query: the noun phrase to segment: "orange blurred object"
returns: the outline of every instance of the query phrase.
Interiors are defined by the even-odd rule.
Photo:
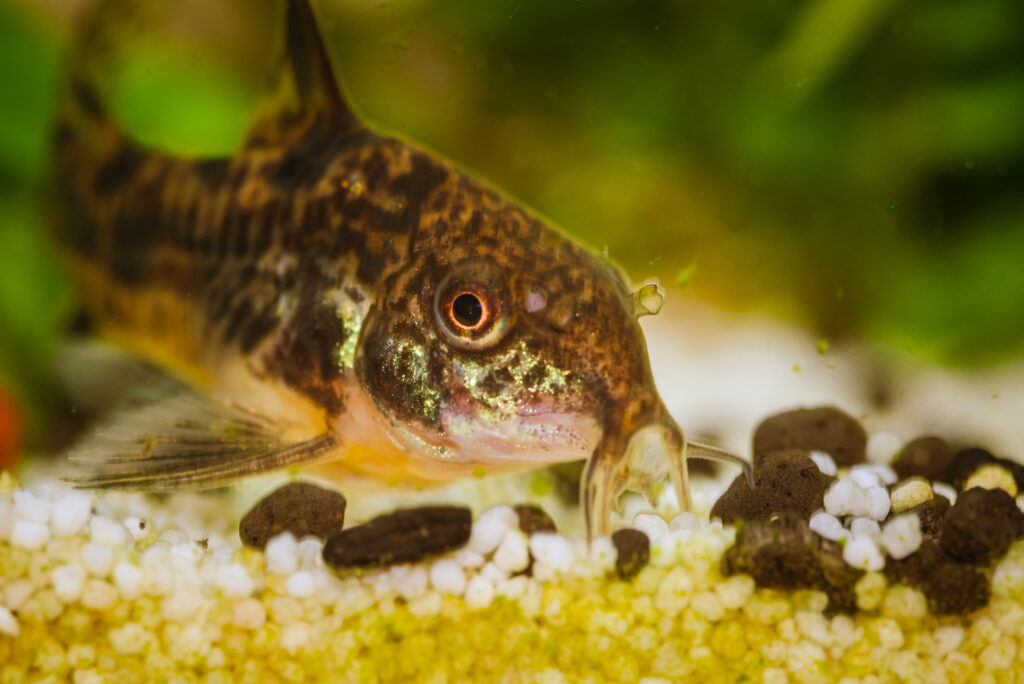
[[[12,470],[20,456],[24,434],[23,416],[19,407],[13,396],[0,386],[0,470]]]

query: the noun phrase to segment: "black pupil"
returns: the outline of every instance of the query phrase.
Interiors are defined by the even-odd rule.
[[[466,327],[475,327],[480,321],[483,314],[483,308],[479,298],[472,294],[466,293],[462,293],[455,298],[452,304],[452,313],[458,323]]]

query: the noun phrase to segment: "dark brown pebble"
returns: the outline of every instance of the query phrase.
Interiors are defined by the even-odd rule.
[[[630,528],[625,528],[614,532],[611,538],[617,551],[616,568],[619,578],[628,579],[634,576],[648,564],[650,556],[650,543],[646,534],[638,530]]]
[[[992,464],[1003,466],[1011,472],[1019,489],[1024,490],[1024,466],[1012,460],[996,457],[983,448],[974,447],[958,451],[952,460],[944,481],[949,482],[959,491],[963,489],[971,475],[982,466]]]
[[[379,516],[361,525],[349,528],[335,534],[328,539],[323,550],[323,557],[326,564],[336,569],[377,567],[414,562],[459,548],[469,540],[473,516],[468,508],[456,506],[425,506],[400,510]]]
[[[884,572],[890,582],[907,584],[919,588],[925,596],[932,613],[940,615],[965,615],[986,605],[989,598],[989,583],[985,570],[968,563],[960,563],[950,557],[935,541],[924,539],[918,551],[901,560],[888,559]]]
[[[865,431],[857,420],[835,407],[819,407],[808,409],[799,409],[772,416],[759,425],[753,438],[753,450],[755,461],[763,454],[774,451],[797,449],[809,451],[821,451],[830,454],[838,466],[850,466],[864,461],[867,438]]]
[[[239,533],[242,543],[250,548],[263,549],[271,538],[284,532],[290,532],[298,538],[310,535],[325,539],[343,528],[346,499],[341,493],[304,482],[293,482],[279,488],[259,501],[242,519],[239,526]]]
[[[530,504],[521,504],[513,506],[518,518],[518,524],[521,531],[528,535],[538,532],[558,532],[555,523],[541,507]]]
[[[945,481],[945,477],[954,456],[953,450],[943,438],[935,436],[923,436],[915,439],[905,445],[892,466],[901,480],[914,476],[921,476],[933,481]]]
[[[777,517],[769,521],[755,521],[739,525],[735,544],[723,555],[723,572],[727,575],[742,573],[750,575],[760,587],[779,589],[813,588],[824,592],[829,598],[829,609],[833,611],[852,612],[857,609],[854,586],[864,573],[844,563],[839,545],[819,536],[810,530],[805,520],[792,514]]]
[[[755,472],[755,487],[751,489],[742,475],[738,476],[713,506],[710,516],[721,518],[725,524],[740,519],[749,521],[756,520],[768,520],[775,514],[786,512],[792,513],[807,521],[812,514],[823,506],[823,495],[834,478],[822,473],[806,453],[798,451],[783,451],[763,454],[758,460]]]
[[[940,540],[943,550],[956,561],[983,563],[995,556],[1002,555],[1024,529],[1024,514],[1019,510],[1013,497],[1003,490],[974,487],[959,495],[956,502],[945,515]]]
[[[918,515],[923,539],[934,542],[938,542],[941,535],[945,515],[950,508],[949,500],[939,494],[934,497],[905,511],[907,513],[914,513]]]

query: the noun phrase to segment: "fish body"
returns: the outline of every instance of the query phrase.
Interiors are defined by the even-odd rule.
[[[687,502],[683,435],[657,396],[637,315],[636,299],[618,269],[556,230],[520,205],[436,156],[365,127],[344,102],[307,1],[287,0],[286,39],[292,100],[256,123],[243,148],[229,158],[189,159],[145,148],[122,134],[85,80],[73,75],[56,134],[56,234],[90,317],[106,337],[177,373],[178,381],[167,395],[119,412],[71,456],[78,469],[71,478],[83,486],[155,489],[220,484],[250,473],[299,464],[339,478],[356,475],[391,484],[435,483],[474,473],[589,458],[583,489],[590,531],[604,531],[609,507],[624,487],[646,489],[671,470],[682,502]],[[633,454],[632,437],[649,426],[663,435],[669,457]]]

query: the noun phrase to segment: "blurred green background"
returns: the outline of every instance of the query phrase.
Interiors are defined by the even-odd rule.
[[[688,279],[687,293],[733,311],[761,310],[806,325],[825,340],[864,339],[892,345],[945,364],[978,365],[1019,356],[1024,347],[1024,7],[1020,0],[718,0],[709,3],[690,0],[321,0],[314,4],[354,107],[379,128],[405,136],[484,176],[622,264],[636,280],[658,274],[666,284]],[[48,243],[38,210],[46,200],[47,138],[78,2],[63,0],[2,0],[0,21],[0,382],[29,408],[30,427],[38,433],[48,404],[47,363],[75,300]],[[207,2],[150,3],[128,20],[100,78],[119,119],[141,140],[188,154],[229,153],[242,138],[273,73],[273,42],[282,10],[276,2]]]

